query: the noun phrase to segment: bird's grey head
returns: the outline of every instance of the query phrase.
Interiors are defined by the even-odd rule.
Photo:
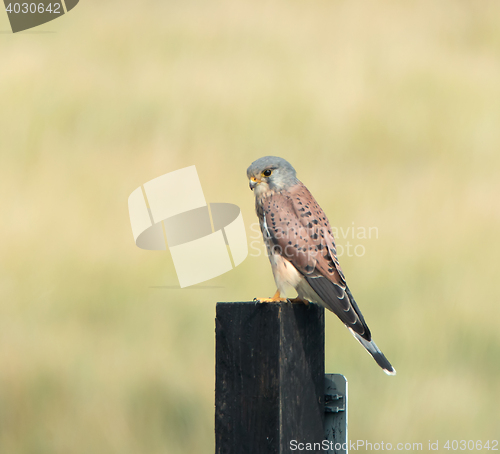
[[[282,158],[271,156],[267,156],[259,159],[252,163],[247,170],[247,175],[249,179],[250,189],[255,190],[256,196],[272,191],[279,191],[286,190],[297,183],[296,172],[292,165]]]

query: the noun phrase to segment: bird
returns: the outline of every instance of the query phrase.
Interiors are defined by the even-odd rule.
[[[306,186],[297,178],[295,168],[283,158],[272,156],[267,156],[256,160],[247,169],[249,185],[255,196],[255,207],[277,289],[273,298],[255,298],[261,302],[292,302],[308,304],[312,302],[320,305],[336,314],[353,335],[388,375],[395,375],[396,371],[372,339],[371,332],[348,286],[337,257],[334,238],[328,218]],[[297,297],[293,299],[286,298],[287,291],[293,287],[297,293]]]

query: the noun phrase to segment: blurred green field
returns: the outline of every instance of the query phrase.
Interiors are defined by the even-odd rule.
[[[399,372],[396,377],[386,377],[331,313],[327,317],[327,371],[343,373],[349,379],[349,439],[384,443],[499,439],[500,365],[499,245],[500,212],[500,3],[493,1],[279,1],[92,2],[84,0],[65,17],[28,32],[11,35],[6,14],[0,14],[0,444],[1,454],[213,453],[214,345],[215,303],[272,295],[275,289],[270,267],[251,225],[256,221],[245,171],[254,159],[271,154],[288,158],[338,229],[376,227],[378,235],[363,239],[340,235],[339,245],[363,245],[361,256],[345,253],[339,258],[352,289],[378,344]],[[241,206],[252,245],[251,254],[241,266],[199,288],[177,290],[165,287],[178,285],[169,252],[140,251],[133,242],[126,199],[137,186],[160,175],[195,163],[208,201],[234,203]]]

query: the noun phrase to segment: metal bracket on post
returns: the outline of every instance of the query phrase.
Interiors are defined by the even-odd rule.
[[[342,374],[325,374],[325,419],[324,423],[325,433],[325,439],[329,441],[330,447],[327,454],[348,454],[347,423],[347,380]]]

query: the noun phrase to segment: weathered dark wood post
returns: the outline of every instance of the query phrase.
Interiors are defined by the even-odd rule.
[[[324,309],[317,305],[310,304],[237,302],[239,303],[218,303],[216,309],[216,367],[215,422],[216,454],[280,454],[300,451],[292,449],[300,443],[322,443],[325,438],[324,420],[325,410],[324,402],[325,388],[324,361]],[[325,453],[324,449],[314,449],[306,451]]]

